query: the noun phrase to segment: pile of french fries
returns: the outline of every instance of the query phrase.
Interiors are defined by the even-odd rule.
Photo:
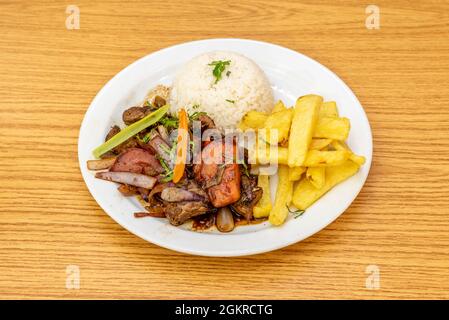
[[[244,131],[251,129],[256,131],[257,137],[256,147],[251,151],[257,162],[262,165],[271,164],[278,164],[278,184],[274,204],[271,200],[269,179],[269,175],[259,175],[258,184],[263,190],[263,196],[254,209],[254,216],[258,218],[269,217],[269,221],[274,225],[281,225],[287,219],[291,203],[299,210],[305,210],[332,188],[341,182],[354,175],[365,162],[365,157],[354,154],[345,143],[350,130],[350,120],[339,116],[336,102],[323,102],[323,97],[316,95],[305,95],[297,100],[294,108],[286,108],[281,100],[274,107],[271,114],[254,111],[248,112],[241,120],[239,128]]]

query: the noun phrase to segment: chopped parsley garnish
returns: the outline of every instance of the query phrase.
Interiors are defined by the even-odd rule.
[[[226,73],[226,76],[229,77],[231,73],[232,72],[228,70]]]
[[[213,66],[214,68],[212,73],[216,80],[215,79],[215,84],[222,78],[222,74],[226,67],[230,65],[231,60],[221,61],[223,60],[217,60],[219,61],[214,61],[208,64],[209,66]],[[225,74],[228,76],[229,76],[230,72],[229,71]]]
[[[286,207],[289,213],[292,213],[294,218],[295,219],[301,216],[305,213],[305,210],[299,210],[301,209],[295,210],[291,210],[288,205],[287,203],[286,206]]]
[[[147,132],[149,133],[146,133],[144,137],[142,138],[141,139],[139,135],[136,135],[137,139],[141,141],[142,143],[147,144],[150,140],[151,136],[151,132]]]
[[[193,121],[198,120],[201,115],[206,115],[206,112],[203,112],[197,111],[195,112],[190,115],[189,116],[190,121]]]
[[[158,156],[157,157],[161,165],[165,171],[164,176],[163,174],[164,178],[160,180],[163,182],[168,182],[172,180],[173,178],[173,170],[171,170],[165,161],[165,160]]]
[[[235,100],[226,99],[226,101],[230,103],[235,104]]]
[[[173,117],[166,116],[159,121],[164,127],[169,128],[169,127],[173,128],[177,128],[178,126],[178,119]]]

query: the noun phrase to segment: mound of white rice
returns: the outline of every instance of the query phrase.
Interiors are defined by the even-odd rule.
[[[213,118],[216,124],[220,129],[235,128],[247,111],[254,110],[268,112],[272,109],[274,102],[271,87],[265,75],[256,63],[244,56],[235,52],[215,51],[197,56],[185,64],[178,73],[174,81],[170,97],[171,112],[175,114],[179,108],[186,108],[189,114],[196,111],[203,111]],[[226,66],[221,79],[216,83],[216,79],[213,75],[214,66],[208,65],[214,61],[223,61],[230,60],[230,65]]]

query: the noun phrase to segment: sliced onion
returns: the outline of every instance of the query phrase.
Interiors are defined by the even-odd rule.
[[[193,192],[179,188],[173,187],[169,187],[164,189],[163,189],[160,196],[163,200],[170,202],[192,201],[201,201],[205,199],[201,196]]]
[[[129,185],[143,188],[150,189],[154,186],[158,179],[146,175],[128,172],[100,172],[96,173],[95,177],[101,179],[125,184]]]
[[[233,215],[231,211],[228,207],[223,207],[218,210],[216,217],[216,225],[218,230],[222,232],[229,232],[233,230],[235,225],[234,223],[234,219]]]
[[[87,163],[87,168],[90,170],[102,170],[110,168],[115,162],[116,161],[116,157],[110,157],[112,158],[107,158],[96,160],[88,160]]]

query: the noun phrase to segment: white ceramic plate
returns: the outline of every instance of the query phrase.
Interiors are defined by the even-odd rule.
[[[163,247],[190,254],[209,256],[240,256],[260,253],[278,249],[305,239],[324,228],[344,212],[356,197],[365,182],[370,168],[372,156],[372,137],[369,123],[361,105],[353,93],[343,81],[330,70],[308,57],[286,48],[272,44],[250,40],[236,39],[212,39],[186,43],[167,48],[148,55],[128,66],[108,82],[96,96],[85,115],[80,132],[78,150],[80,168],[88,189],[97,202],[115,221],[134,234],[148,241]],[[94,173],[87,170],[86,161],[93,158],[91,153],[93,149],[102,143],[111,125],[118,124],[123,127],[121,115],[126,108],[141,101],[149,89],[158,84],[171,84],[176,72],[181,65],[196,55],[212,50],[228,50],[238,52],[252,59],[264,70],[272,86],[276,99],[281,99],[288,105],[293,105],[297,97],[311,93],[319,94],[326,100],[336,100],[341,115],[350,119],[351,129],[348,144],[354,152],[366,157],[366,162],[357,174],[334,188],[307,210],[304,215],[296,219],[289,217],[285,224],[279,227],[273,227],[267,222],[255,225],[238,227],[231,233],[225,234],[214,231],[196,232],[183,228],[171,226],[165,219],[149,218],[134,219],[133,213],[144,210],[136,199],[123,197],[117,190],[116,184],[94,178]],[[275,190],[277,182],[273,178],[271,190]]]

